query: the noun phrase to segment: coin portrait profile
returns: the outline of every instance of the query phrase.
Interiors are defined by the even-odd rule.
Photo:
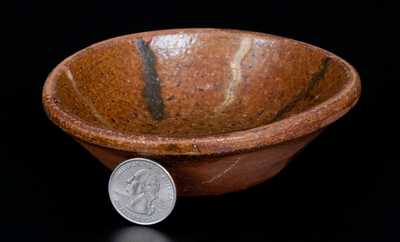
[[[153,215],[156,209],[152,202],[158,199],[158,195],[160,188],[160,182],[157,176],[147,169],[140,169],[131,177],[127,180],[126,185],[125,191],[129,196],[130,201],[126,206],[129,210],[135,213],[139,214],[143,214],[148,216]]]
[[[176,199],[176,189],[175,184],[171,176],[166,169],[156,162],[145,158],[132,158],[121,163],[114,169],[110,177],[109,184],[109,194],[112,204],[118,213],[131,222],[143,225],[148,225],[158,223],[167,217],[174,208]]]

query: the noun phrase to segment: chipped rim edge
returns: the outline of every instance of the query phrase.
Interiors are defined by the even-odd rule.
[[[44,108],[50,120],[69,134],[84,141],[101,146],[124,151],[135,152],[148,155],[206,155],[228,153],[257,148],[277,144],[307,135],[329,125],[347,113],[357,102],[361,94],[361,82],[358,74],[354,67],[344,60],[331,52],[307,43],[284,37],[263,33],[239,30],[210,28],[184,28],[180,29],[174,29],[151,31],[125,35],[98,42],[85,48],[66,58],[54,68],[47,78],[43,87],[42,100]],[[338,62],[346,69],[348,79],[341,90],[325,101],[304,111],[274,122],[253,128],[213,135],[185,137],[161,136],[149,134],[134,135],[108,129],[96,127],[64,111],[54,100],[54,86],[58,76],[65,67],[73,58],[89,49],[97,48],[106,44],[111,44],[116,41],[130,40],[140,37],[145,38],[162,34],[191,33],[206,33],[212,32],[233,33],[255,37],[266,38],[295,43],[316,51],[320,52]],[[172,146],[179,147],[179,150],[168,149]]]

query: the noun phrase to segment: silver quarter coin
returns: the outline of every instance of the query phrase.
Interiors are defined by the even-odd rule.
[[[176,188],[173,180],[168,171],[159,164],[151,160],[143,158],[134,158],[125,161],[118,165],[114,170],[111,175],[108,188],[111,201],[113,205],[120,215],[131,222],[143,225],[148,225],[158,223],[167,217],[173,209],[176,201]]]

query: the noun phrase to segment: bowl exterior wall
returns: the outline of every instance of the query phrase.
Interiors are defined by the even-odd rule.
[[[136,157],[142,157],[151,159],[160,163],[170,172],[176,184],[178,195],[185,196],[215,195],[242,190],[262,182],[276,175],[288,162],[291,158],[320,133],[320,130],[306,136],[275,145],[265,147],[256,150],[244,151],[240,153],[230,154],[222,154],[210,156],[157,156],[146,154],[131,152],[117,150],[92,144],[81,140],[76,140],[108,168],[112,169],[125,160]]]

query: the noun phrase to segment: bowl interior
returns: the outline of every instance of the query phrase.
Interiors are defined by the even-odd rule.
[[[91,125],[120,132],[136,134],[153,134],[171,136],[198,136],[242,130],[264,125],[306,110],[326,100],[336,94],[348,79],[348,71],[343,63],[331,58],[328,53],[296,41],[268,35],[234,31],[213,31],[207,30],[183,31],[171,32],[151,32],[137,35],[130,35],[102,42],[81,51],[65,62],[55,81],[54,97],[64,112],[77,117]]]

